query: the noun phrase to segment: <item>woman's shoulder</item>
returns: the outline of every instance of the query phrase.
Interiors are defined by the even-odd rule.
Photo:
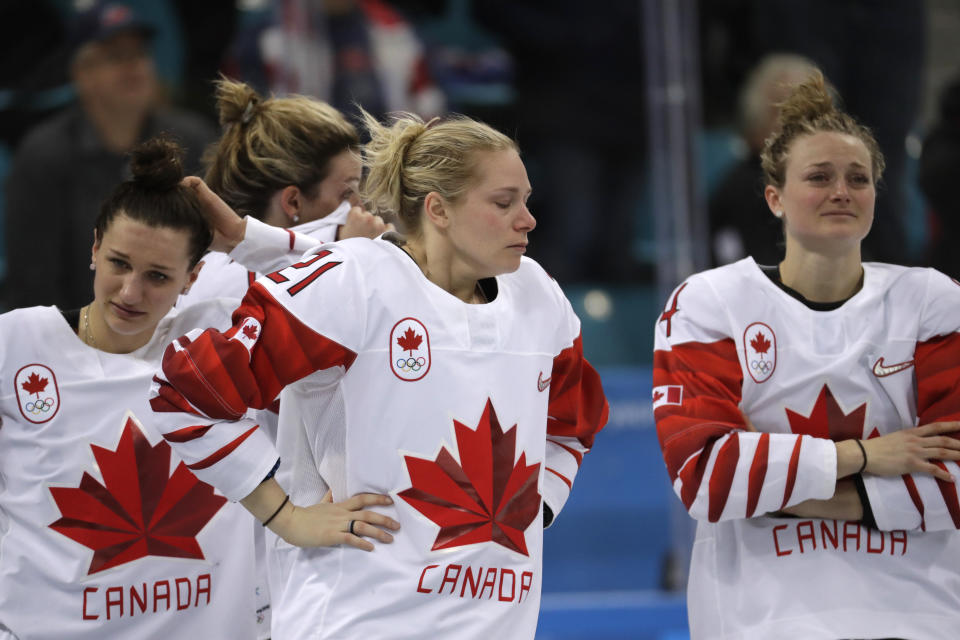
[[[72,343],[80,344],[61,310],[54,306],[37,306],[16,309],[0,314],[0,370],[10,365],[9,358],[17,359],[16,353],[22,356],[35,353],[38,347],[49,352],[59,352],[69,348]]]
[[[239,298],[228,296],[221,296],[200,301],[183,309],[173,308],[163,320],[177,326],[204,324],[211,326],[225,323],[228,327],[233,310],[242,302]],[[186,328],[195,328],[196,326]]]
[[[918,297],[922,298],[943,290],[949,293],[960,293],[960,283],[939,271],[928,267],[912,267],[886,263],[872,262],[865,262],[863,265],[866,282],[885,297],[901,298],[905,296],[911,298]]]
[[[49,323],[55,321],[59,322],[63,315],[60,309],[55,306],[36,306],[13,309],[0,315],[0,323],[8,327],[19,325],[35,325],[38,323]],[[8,337],[16,338],[15,334]]]
[[[687,301],[693,298],[706,300],[712,305],[736,300],[745,294],[753,297],[765,290],[770,283],[769,279],[753,259],[748,257],[736,262],[694,273],[687,277],[675,287],[669,298],[670,301],[675,301],[682,293]]]
[[[566,298],[561,286],[537,260],[524,256],[521,260],[520,266],[516,271],[502,275],[497,278],[499,285],[518,289],[524,292],[524,295],[529,295],[535,292],[541,292],[546,295],[555,298]]]
[[[396,235],[390,234],[385,234],[376,238],[354,237],[327,243],[319,245],[312,250],[315,253],[325,249],[337,252],[354,260],[362,261],[366,263],[371,261],[396,259],[404,256],[401,248],[402,240],[398,240]]]
[[[219,330],[225,330],[230,326],[232,313],[239,305],[241,301],[236,298],[223,297],[200,300],[183,308],[173,307],[158,324],[150,341],[137,352],[139,356],[149,360],[152,356],[160,357],[169,342],[195,329],[215,328]]]
[[[701,271],[690,276],[690,280],[696,279],[718,284],[729,283],[736,285],[766,277],[763,272],[764,266],[759,265],[752,257],[747,257],[738,261]]]

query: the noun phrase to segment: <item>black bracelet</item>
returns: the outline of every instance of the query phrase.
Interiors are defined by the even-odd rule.
[[[856,439],[855,441],[860,448],[863,456],[863,462],[861,468],[855,473],[860,474],[865,470],[867,464],[867,455],[864,447],[860,439]]]
[[[265,528],[280,512],[289,500],[289,495],[285,495],[284,499],[280,505],[272,515],[266,520],[262,524]]]

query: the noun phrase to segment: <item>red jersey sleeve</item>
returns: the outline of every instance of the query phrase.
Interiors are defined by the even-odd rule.
[[[554,359],[550,382],[547,426],[546,463],[544,485],[544,500],[555,516],[560,512],[568,497],[583,457],[592,447],[595,435],[607,422],[609,410],[598,373],[583,356],[581,336],[577,335],[572,345],[564,349]]]
[[[935,422],[960,420],[960,284],[933,269],[927,271],[927,291],[921,313],[918,338],[913,361],[916,379],[917,425]],[[960,499],[956,483],[937,480],[928,474],[915,473],[897,478],[884,478],[864,475],[864,484],[878,527],[884,530],[902,529],[926,531],[960,529]],[[960,480],[960,465],[954,462],[935,462]]]
[[[712,522],[763,515],[811,498],[828,498],[834,494],[836,478],[836,448],[831,441],[805,435],[748,432],[740,411],[743,375],[734,334],[725,323],[724,304],[704,279],[695,276],[674,290],[656,324],[653,378],[653,409],[659,440],[673,488],[692,517]]]
[[[269,408],[285,386],[321,369],[350,368],[356,352],[310,326],[301,318],[318,300],[345,284],[343,274],[329,278],[325,285],[310,289],[312,284],[341,265],[327,250],[320,250],[311,258],[266,277],[252,286],[233,316],[233,326],[224,333],[213,329],[194,331],[174,341],[166,350],[152,390],[151,403],[161,432],[198,477],[233,499],[243,498],[255,488],[278,458],[272,443],[247,416],[247,410]]]

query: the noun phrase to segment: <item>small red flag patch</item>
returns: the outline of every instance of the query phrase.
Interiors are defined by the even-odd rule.
[[[664,405],[682,405],[683,393],[683,385],[664,385],[653,388],[652,400],[654,409]]]

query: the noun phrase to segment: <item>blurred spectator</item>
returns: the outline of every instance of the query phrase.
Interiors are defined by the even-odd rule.
[[[790,93],[792,85],[800,84],[816,70],[813,63],[804,57],[791,54],[771,54],[762,60],[750,73],[741,90],[739,101],[740,134],[745,144],[746,155],[731,168],[710,197],[709,208],[710,235],[714,265],[730,263],[749,255],[762,265],[777,265],[783,258],[783,243],[782,222],[772,215],[763,196],[763,176],[759,157],[765,140],[776,128],[778,111],[776,104],[784,100]]]
[[[280,95],[295,93],[320,98],[345,114],[357,115],[357,104],[380,118],[390,111],[411,111],[427,119],[444,112],[445,106],[443,96],[430,79],[422,45],[411,26],[387,3],[380,0],[275,0],[271,9],[240,31],[226,68],[228,74],[238,76],[261,92],[272,92]]]
[[[571,0],[544,3],[533,0],[486,0],[474,3],[474,16],[502,40],[515,59],[516,119],[504,128],[517,138],[524,155],[534,190],[530,206],[540,225],[531,237],[530,253],[561,283],[589,280],[630,283],[645,275],[634,257],[633,246],[645,172],[646,141],[645,100],[641,41],[641,3],[634,0],[609,0],[600,4]]]
[[[929,251],[929,265],[956,279],[960,279],[960,253],[956,248],[960,235],[960,203],[956,196],[956,187],[960,173],[960,77],[956,77],[944,90],[940,98],[939,120],[925,139],[919,165],[919,184],[928,204],[931,222],[931,245]]]
[[[0,6],[0,143],[14,149],[25,131],[66,104],[70,96],[69,83],[66,71],[67,52],[65,44],[66,36],[60,13],[51,0],[5,0]]]
[[[186,108],[204,114],[212,123],[218,119],[213,90],[213,84],[217,80],[224,57],[236,34],[239,13],[236,0],[168,0],[176,13],[179,28],[183,41],[183,75],[176,103]]]
[[[917,118],[922,89],[925,43],[925,3],[912,0],[805,0],[753,0],[760,51],[789,51],[803,55],[814,61],[843,97],[846,111],[853,113],[872,130],[885,155],[886,169],[878,194],[873,228],[863,244],[864,259],[903,264],[911,264],[913,256],[907,255],[904,228],[906,207],[906,138]]]
[[[137,143],[164,130],[175,136],[187,150],[186,167],[191,172],[199,171],[202,149],[216,138],[214,129],[197,116],[161,107],[150,47],[154,27],[138,19],[129,7],[118,4],[97,3],[74,17],[70,29],[70,74],[78,103],[35,128],[23,140],[13,160],[6,187],[6,233],[7,259],[6,304],[11,308],[51,303],[66,309],[79,308],[90,298],[92,280],[87,270],[93,238],[92,232],[102,199],[129,173],[125,154]]]
[[[9,167],[10,158],[24,132],[40,121],[50,116],[69,102],[72,95],[66,72],[65,35],[60,13],[50,0],[6,0],[0,4],[0,285],[3,281],[6,270],[3,186]],[[0,300],[0,312],[4,308]]]
[[[754,31],[754,0],[711,0],[697,3],[700,32],[699,50],[704,125],[708,128],[734,126],[738,116],[738,93],[744,85],[747,76],[761,57]]]

